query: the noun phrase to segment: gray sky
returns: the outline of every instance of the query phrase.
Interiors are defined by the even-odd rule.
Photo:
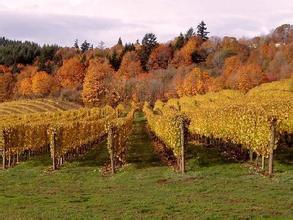
[[[185,32],[191,26],[196,27],[199,22],[203,20],[207,23],[211,35],[223,36],[250,37],[263,34],[267,34],[271,30],[279,25],[286,23],[293,24],[293,0],[173,0],[59,0],[0,0],[0,36],[21,40],[31,40],[41,44],[46,43],[56,43],[60,45],[72,46],[76,37],[81,41],[86,39],[95,45],[100,41],[104,41],[108,47],[117,42],[118,38],[122,37],[123,42],[133,42],[137,39],[141,39],[146,32],[153,32],[157,35],[160,42],[164,42],[172,39],[181,32]]]

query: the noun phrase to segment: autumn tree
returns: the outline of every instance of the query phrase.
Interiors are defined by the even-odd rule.
[[[252,88],[268,81],[266,74],[264,73],[263,72],[260,66],[256,64],[246,64],[240,66],[237,72],[237,87],[238,89],[246,92]]]
[[[39,72],[37,72],[32,78],[32,93],[37,96],[44,96],[49,95],[51,91],[55,88],[56,84],[54,81],[54,78],[47,73],[43,71]]]
[[[11,99],[14,83],[14,81],[12,73],[9,72],[0,72],[0,102],[7,101],[10,97]],[[0,70],[1,71],[1,68]]]
[[[106,96],[109,92],[109,91],[108,87],[110,83],[109,81],[113,75],[114,71],[110,64],[107,61],[99,59],[93,59],[95,60],[91,60],[88,68],[86,74],[84,81],[82,94],[82,98],[85,105],[91,106],[100,105],[104,104],[106,101]]]
[[[135,51],[130,51],[132,52],[127,52],[123,57],[120,68],[118,72],[119,76],[123,76],[127,79],[134,77],[137,77],[141,72],[142,74],[143,70],[140,62],[140,58]]]
[[[178,96],[182,97],[183,96],[193,96],[199,94],[203,94],[211,90],[211,87],[212,81],[208,73],[203,71],[199,68],[194,68],[191,72],[187,74],[183,81],[184,82],[179,82],[177,86],[177,92]]]
[[[0,74],[9,73],[11,72],[10,68],[6,67],[8,66],[2,65],[0,63]]]
[[[236,74],[239,68],[242,64],[239,56],[233,56],[226,59],[224,64],[223,73],[220,77],[221,80],[220,81],[222,84],[223,88],[231,89],[235,89],[237,86],[237,78]]]
[[[20,68],[20,73],[16,75],[15,80],[15,85],[13,91],[13,92],[16,96],[27,96],[32,94],[31,87],[31,79],[32,75],[33,75],[37,72],[38,68],[37,66],[29,65],[28,65]],[[28,82],[26,88],[29,87],[30,87],[30,89],[26,89],[27,93],[24,94],[23,90],[21,87],[22,81],[26,79],[30,79],[30,80],[29,84]]]
[[[33,94],[32,89],[32,80],[29,76],[29,78],[26,78],[20,81],[18,87],[18,94],[22,96],[26,96],[27,97],[32,95]]]
[[[201,43],[201,41],[200,39],[196,37],[193,37],[188,40],[188,41],[181,49],[181,50],[176,52],[174,57],[172,61],[172,65],[173,64],[177,67],[181,65],[185,65],[185,66],[189,65],[193,63],[193,54],[198,51]]]
[[[172,49],[167,45],[160,45],[154,49],[149,58],[148,65],[149,69],[165,69],[167,68],[169,63],[172,59]]]
[[[56,75],[56,77],[58,81],[63,88],[70,89],[80,89],[83,83],[84,78],[85,74],[85,68],[84,64],[81,63],[80,58],[76,57],[74,57],[64,61],[62,66],[58,71]]]

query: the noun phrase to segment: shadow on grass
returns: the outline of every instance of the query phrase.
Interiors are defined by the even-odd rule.
[[[284,145],[280,146],[279,145],[274,154],[275,154],[275,158],[279,163],[289,165],[293,165],[293,147],[288,146]]]
[[[240,161],[228,160],[221,154],[220,149],[219,149],[215,147],[207,147],[201,144],[189,143],[187,146],[186,155],[186,159],[191,167],[197,167],[195,166],[202,167],[208,167],[221,165],[238,162]]]
[[[35,156],[30,156],[32,157],[26,160],[20,161],[20,166],[38,167],[45,166],[50,166],[52,163],[51,156],[50,158],[50,153],[48,153],[44,154]],[[24,162],[26,163],[21,163]]]
[[[82,157],[79,158],[75,161],[79,162],[79,166],[97,167],[101,167],[105,165],[109,160],[109,156],[106,144],[107,144],[106,140],[105,140],[100,143],[94,146],[94,148],[92,149],[86,154]]]

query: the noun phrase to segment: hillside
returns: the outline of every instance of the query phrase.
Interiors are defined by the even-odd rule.
[[[69,219],[110,219],[114,218],[123,219],[162,219],[171,217],[175,219],[191,219],[196,216],[200,218],[247,219],[258,217],[285,218],[292,217],[292,180],[293,174],[292,165],[285,164],[280,157],[275,165],[276,173],[273,179],[266,178],[256,173],[254,169],[248,169],[248,164],[229,161],[220,154],[218,149],[190,143],[188,147],[187,174],[183,176],[162,163],[157,155],[146,131],[145,125],[146,121],[142,114],[137,114],[134,123],[134,130],[128,141],[128,164],[111,177],[106,177],[99,172],[108,160],[107,148],[105,143],[95,145],[94,149],[83,157],[73,162],[68,162],[59,170],[55,172],[50,172],[51,161],[48,155],[34,158],[6,171],[0,171],[0,184],[2,188],[0,192],[0,219],[34,219],[38,218],[49,219],[61,219],[65,217]]]
[[[75,103],[70,102],[51,99],[37,99],[33,100],[21,100],[8,102],[0,103],[0,116],[5,116],[13,114],[25,114],[41,112],[47,112],[64,111],[72,109],[77,109],[81,107],[81,106]]]

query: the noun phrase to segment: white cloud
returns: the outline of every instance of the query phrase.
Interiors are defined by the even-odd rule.
[[[0,34],[8,37],[20,39],[32,39],[41,43],[50,43],[55,42],[64,45],[71,45],[75,38],[86,39],[94,43],[103,40],[109,45],[115,43],[120,35],[126,41],[134,41],[138,38],[141,39],[145,32],[155,32],[160,41],[167,41],[174,37],[180,32],[184,32],[191,26],[196,26],[201,20],[205,20],[212,35],[233,35],[238,37],[245,36],[253,36],[259,34],[265,33],[279,25],[285,23],[293,23],[293,0],[287,0],[270,1],[266,0],[223,0],[219,1],[213,0],[123,0],[69,0],[65,1],[59,0],[16,0],[10,1],[4,0],[0,0]]]

